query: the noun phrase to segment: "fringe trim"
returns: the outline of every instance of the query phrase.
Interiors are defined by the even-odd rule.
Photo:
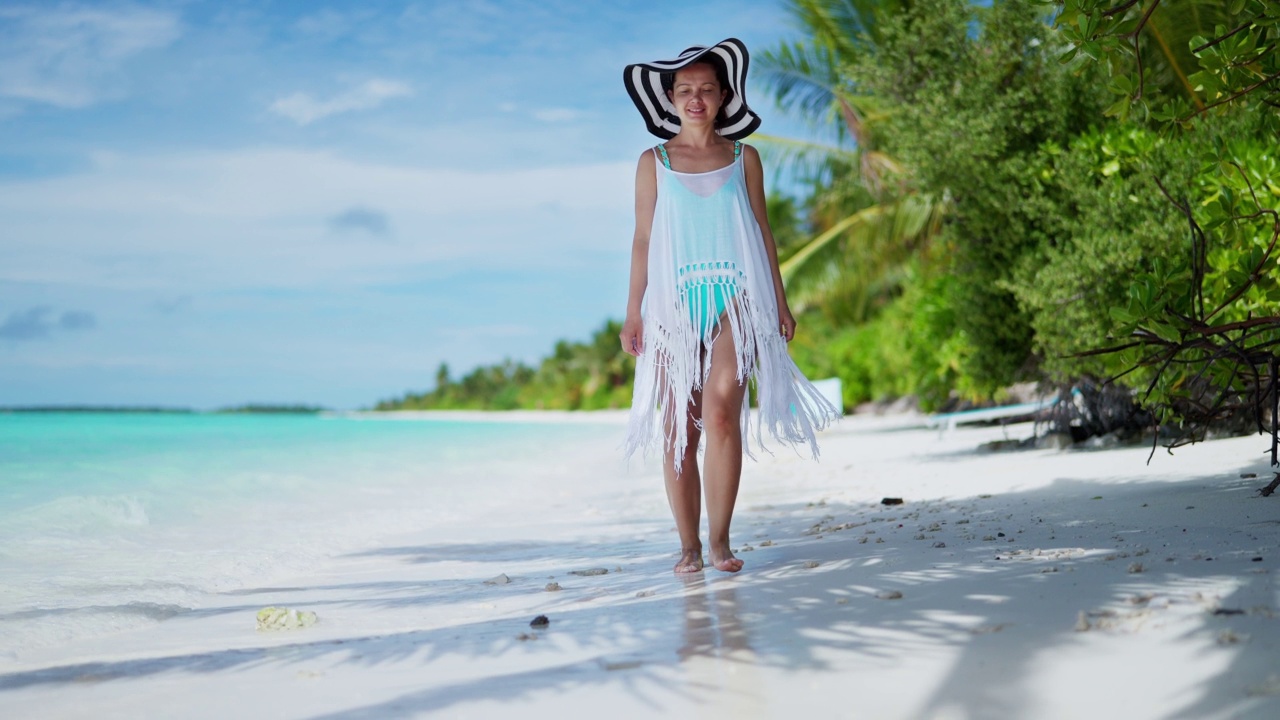
[[[776,310],[763,311],[746,291],[745,277],[733,263],[707,263],[681,271],[673,305],[660,315],[656,308],[645,308],[643,338],[645,349],[637,364],[634,394],[625,448],[626,458],[639,451],[647,455],[657,450],[673,452],[676,472],[680,472],[688,438],[686,419],[695,393],[703,388],[710,374],[713,344],[725,325],[732,331],[738,383],[750,383],[755,391],[759,416],[754,428],[754,444],[764,452],[764,429],[777,441],[788,444],[807,444],[815,461],[820,455],[815,435],[840,414],[800,372],[787,352],[785,339],[778,332]],[[712,317],[712,302],[688,302],[691,294],[698,297],[697,288],[716,288],[737,293],[727,301],[723,321]],[[744,453],[754,460],[751,449],[753,433],[749,403],[744,401],[740,421]]]

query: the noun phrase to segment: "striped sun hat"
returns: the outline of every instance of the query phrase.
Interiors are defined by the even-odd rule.
[[[680,131],[680,120],[664,89],[662,79],[710,54],[719,60],[727,72],[730,96],[723,109],[725,120],[717,130],[721,136],[736,140],[746,137],[759,127],[761,120],[747,105],[745,97],[745,86],[749,60],[748,52],[743,42],[735,38],[729,38],[713,46],[693,46],[683,51],[676,59],[628,65],[624,71],[624,83],[629,94],[645,121],[649,132],[665,140],[673,137]]]

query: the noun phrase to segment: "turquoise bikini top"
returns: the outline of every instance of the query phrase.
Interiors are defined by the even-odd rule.
[[[667,170],[671,170],[671,164],[664,144],[657,145],[657,147],[663,163]],[[741,141],[735,140],[734,143],[734,160],[736,161],[739,157],[741,153],[741,149],[742,145]]]

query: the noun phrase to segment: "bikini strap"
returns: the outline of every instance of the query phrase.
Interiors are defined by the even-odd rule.
[[[659,153],[664,166],[669,170],[671,169],[670,161],[664,144],[659,144],[656,148]]]
[[[742,144],[740,140],[734,140],[734,159],[737,160],[741,153]]]

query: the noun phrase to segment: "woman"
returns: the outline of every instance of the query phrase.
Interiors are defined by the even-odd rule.
[[[696,461],[701,435],[707,439],[703,466],[712,566],[735,573],[743,566],[730,550],[730,529],[751,417],[746,403],[747,381],[753,379],[759,411],[755,440],[762,445],[764,426],[778,441],[807,442],[817,457],[815,433],[837,414],[797,369],[785,349],[797,324],[788,307],[766,213],[762,166],[756,149],[739,141],[758,127],[761,120],[747,106],[744,93],[749,54],[740,40],[728,39],[712,47],[690,47],[676,59],[627,66],[623,78],[651,133],[669,141],[641,154],[636,175],[636,218],[627,313],[620,337],[624,350],[639,357],[626,453],[662,442],[666,489],[682,545],[676,573],[698,572],[704,568],[699,532],[702,486]]]

